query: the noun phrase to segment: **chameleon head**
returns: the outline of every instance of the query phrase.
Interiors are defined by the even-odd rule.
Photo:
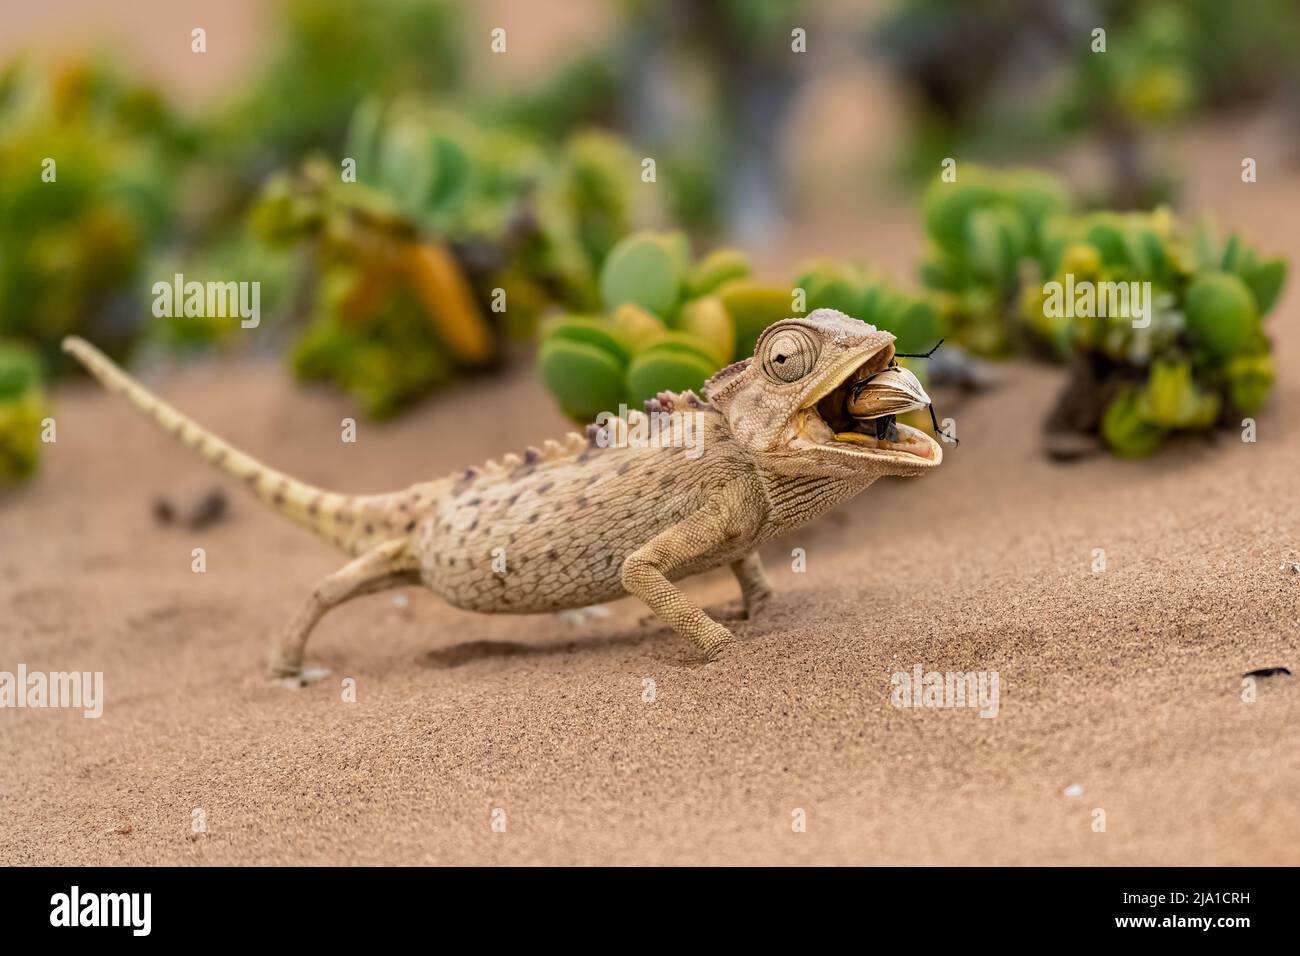
[[[890,369],[894,354],[894,335],[833,310],[819,308],[805,317],[787,319],[769,326],[757,341],[754,357],[721,370],[704,386],[708,401],[726,417],[733,437],[775,471],[796,475],[817,474],[870,481],[882,475],[915,476],[942,463],[942,447],[924,431],[897,423],[897,437],[877,437],[871,422],[861,419],[864,404],[878,405],[887,412],[889,401],[879,401],[874,388],[864,397],[862,383]],[[852,414],[849,401],[859,397]],[[892,386],[909,384],[901,380]]]

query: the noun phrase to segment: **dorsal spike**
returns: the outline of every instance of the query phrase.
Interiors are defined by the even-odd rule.
[[[521,467],[528,468],[543,463],[578,457],[592,450],[608,447],[622,436],[627,436],[628,423],[616,416],[609,419],[604,425],[590,424],[586,427],[586,434],[570,431],[561,440],[547,439],[540,449],[530,446],[521,454],[508,453],[497,460],[490,460],[477,467],[468,468],[454,475],[453,479],[459,488],[466,486],[476,478],[481,477],[498,480],[504,476],[510,476]]]

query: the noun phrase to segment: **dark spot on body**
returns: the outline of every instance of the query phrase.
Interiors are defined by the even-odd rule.
[[[536,490],[537,495],[543,494],[550,490],[553,486],[553,482],[546,482],[538,487]]]
[[[410,520],[405,527],[406,532],[410,532],[415,529],[417,522],[414,520]]]

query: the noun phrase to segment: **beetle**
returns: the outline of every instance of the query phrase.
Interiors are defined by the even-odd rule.
[[[857,419],[875,420],[876,439],[898,441],[898,434],[896,424],[897,415],[924,408],[929,411],[936,436],[941,433],[932,402],[917,378],[912,372],[896,363],[897,357],[930,358],[943,342],[942,338],[932,349],[925,353],[898,353],[886,368],[854,385],[846,405],[847,413]],[[954,444],[960,444],[954,437]]]

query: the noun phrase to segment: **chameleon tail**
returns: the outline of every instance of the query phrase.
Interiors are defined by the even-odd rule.
[[[358,497],[328,492],[306,484],[268,467],[205,429],[151,393],[93,346],[79,337],[70,336],[63,339],[63,349],[73,355],[111,392],[119,393],[165,430],[225,473],[243,482],[257,497],[294,522],[337,544],[349,553],[359,553],[375,535],[367,520],[370,513],[385,510],[389,501],[396,497],[387,495]]]

